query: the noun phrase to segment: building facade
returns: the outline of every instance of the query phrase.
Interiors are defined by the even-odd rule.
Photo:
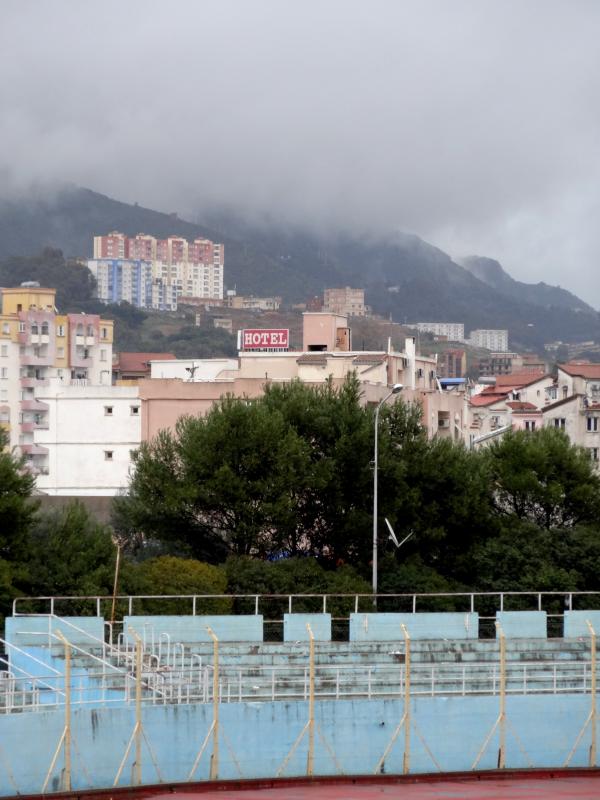
[[[46,387],[39,389],[38,399],[48,408],[46,426],[34,432],[35,447],[45,449],[47,469],[37,474],[36,484],[39,491],[51,495],[84,496],[111,496],[126,488],[135,452],[141,443],[141,412],[137,386],[85,385],[64,385],[59,379],[51,379]]]
[[[1,289],[0,344],[0,422],[10,433],[10,445],[23,455],[31,472],[38,475],[48,475],[48,448],[37,440],[37,434],[48,429],[50,424],[48,403],[40,396],[54,378],[64,387],[71,385],[95,385],[110,386],[112,373],[113,322],[90,314],[58,314],[55,307],[55,290],[26,285],[19,288]]]
[[[364,289],[347,287],[341,288],[329,288],[324,290],[323,303],[322,311],[326,312],[348,316],[365,316],[367,312],[364,297]]]
[[[508,330],[498,329],[477,329],[471,331],[469,341],[472,346],[484,348],[494,352],[495,354],[508,352]]]
[[[144,234],[128,237],[118,231],[105,236],[94,236],[94,258],[88,261],[88,266],[98,281],[98,297],[105,302],[119,302],[126,300],[137,306],[162,310],[176,310],[178,298],[184,297],[223,300],[224,256],[224,246],[202,238],[191,242],[179,237],[160,239]]]
[[[415,329],[420,332],[431,333],[437,336],[445,337],[450,341],[456,341],[460,342],[464,341],[464,324],[460,323],[446,322],[417,322],[408,326]]]
[[[389,393],[389,387],[397,382],[403,384],[402,399],[420,404],[428,435],[463,440],[467,434],[467,410],[464,393],[442,391],[437,380],[437,359],[416,354],[415,338],[407,337],[404,352],[386,351],[355,351],[351,349],[348,322],[345,316],[316,312],[306,312],[303,318],[303,351],[272,352],[264,351],[241,351],[236,359],[181,360],[152,363],[152,379],[140,382],[140,399],[142,407],[142,439],[150,439],[163,428],[173,428],[180,414],[205,414],[224,395],[250,398],[262,396],[266,385],[273,383],[288,383],[296,379],[314,387],[329,381],[338,388],[352,374],[360,381],[362,403],[373,406]]]
[[[465,349],[449,349],[439,354],[438,365],[438,373],[439,377],[448,378],[460,378],[466,376],[467,368],[467,361]]]

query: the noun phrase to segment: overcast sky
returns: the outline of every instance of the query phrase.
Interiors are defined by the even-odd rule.
[[[457,257],[473,253],[498,258],[515,278],[560,284],[600,308],[600,2],[596,0],[313,0],[117,0],[0,0],[0,176],[6,193],[34,181],[67,180],[128,201],[195,218],[205,209],[228,207],[258,219],[271,218],[323,229],[400,230],[417,233]]]

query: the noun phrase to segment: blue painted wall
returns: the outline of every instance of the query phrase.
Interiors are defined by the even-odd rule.
[[[318,641],[331,641],[331,615],[327,613],[325,614],[284,614],[284,642],[307,641],[310,639],[306,625],[310,624],[311,629],[314,639]]]
[[[565,611],[564,618],[564,638],[581,638],[579,637],[589,638],[591,634],[587,622],[588,620],[592,625],[596,634],[600,637],[600,610],[579,610],[575,611]]]
[[[500,624],[506,638],[547,638],[547,615],[545,611],[498,611],[496,614],[496,619]],[[496,638],[499,638],[499,632],[496,628]]]
[[[470,770],[499,713],[499,697],[421,697],[412,700],[411,773]],[[307,702],[221,704],[220,778],[255,778],[275,775],[308,720]],[[400,721],[403,711],[402,701],[317,701],[315,711],[317,724],[336,760],[316,735],[314,774],[372,774]],[[586,719],[590,705],[589,695],[563,695],[555,696],[508,696],[506,767],[557,767],[563,765]],[[143,707],[143,728],[161,775],[157,775],[145,740],[142,752],[142,782],[185,781],[212,721],[212,706],[204,705]],[[21,793],[39,793],[63,728],[63,714],[51,711],[0,716],[0,737],[4,757],[0,761],[0,795],[15,795],[15,785]],[[133,707],[113,709],[78,709],[73,716],[73,788],[111,787],[135,725]],[[308,739],[306,734],[283,773],[287,776],[305,775]],[[401,731],[383,768],[386,773],[401,773],[404,739]],[[496,730],[480,760],[478,769],[494,769],[497,765],[499,737]],[[588,726],[570,765],[586,767],[591,733]],[[196,780],[209,779],[210,740],[195,775]],[[119,785],[131,783],[133,747]],[[63,761],[60,754],[49,788],[56,790]]]
[[[226,615],[188,616],[125,616],[123,622],[123,627],[128,641],[132,640],[129,629],[133,628],[149,646],[153,641],[156,645],[162,632],[168,633],[172,642],[194,643],[213,641],[207,630],[210,626],[221,642],[263,642],[263,615],[230,616]]]
[[[402,623],[406,626],[411,639],[478,639],[478,613],[430,612],[424,613],[354,613],[350,615],[350,641],[403,641]]]

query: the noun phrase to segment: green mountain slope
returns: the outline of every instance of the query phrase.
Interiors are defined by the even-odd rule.
[[[534,284],[528,284],[514,279],[506,272],[498,261],[489,258],[477,256],[470,256],[460,260],[460,264],[478,279],[505,295],[517,300],[521,300],[547,308],[556,307],[573,309],[589,313],[594,312],[593,308],[567,290],[541,282]]]
[[[321,236],[274,226],[250,227],[233,218],[216,217],[206,225],[192,223],[136,205],[119,202],[89,190],[68,186],[53,194],[45,193],[10,201],[0,201],[0,259],[13,255],[34,255],[47,246],[60,248],[68,256],[91,257],[93,235],[119,230],[131,235],[141,231],[162,237],[172,234],[193,238],[201,235],[225,243],[225,279],[228,287],[236,286],[238,293],[277,294],[289,302],[302,302],[327,287],[349,285],[366,288],[367,301],[376,312],[398,321],[441,320],[464,322],[467,330],[478,327],[509,328],[512,347],[537,347],[550,340],[577,341],[600,339],[599,315],[582,301],[559,288],[532,286],[514,281],[500,269],[484,270],[480,277],[451,260],[447,254],[413,235],[395,234],[385,239],[369,239],[357,236]],[[23,273],[23,281],[32,277]]]

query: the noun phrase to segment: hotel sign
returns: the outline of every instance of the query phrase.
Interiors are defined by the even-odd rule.
[[[244,329],[239,332],[238,348],[242,350],[287,350],[289,347],[289,329]]]

